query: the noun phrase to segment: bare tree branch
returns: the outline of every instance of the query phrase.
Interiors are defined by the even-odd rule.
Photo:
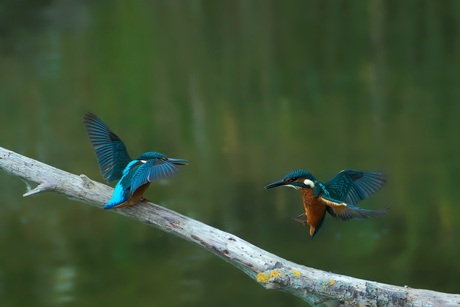
[[[322,304],[326,306],[335,306],[341,304],[345,304],[349,306],[460,306],[460,295],[396,286],[354,278],[314,269],[291,262],[259,248],[231,234],[212,227],[155,204],[149,202],[148,205],[135,206],[111,211],[131,218],[161,230],[168,232],[199,245],[222,258],[244,272],[261,285],[267,289],[276,289],[288,292],[306,301],[312,305]],[[24,197],[35,195],[44,192],[56,192],[74,200],[102,207],[109,199],[113,188],[94,181],[83,175],[78,176],[53,167],[0,147],[0,168],[9,174],[19,177],[27,183],[28,190]],[[30,189],[29,183],[37,184],[36,188]]]

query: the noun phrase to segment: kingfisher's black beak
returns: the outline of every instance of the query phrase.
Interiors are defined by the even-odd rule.
[[[175,165],[188,165],[188,161],[183,159],[168,158],[168,162],[169,162]]]
[[[289,184],[283,180],[279,180],[279,181],[274,182],[265,186],[265,189],[269,189],[277,187],[287,185],[285,184]]]

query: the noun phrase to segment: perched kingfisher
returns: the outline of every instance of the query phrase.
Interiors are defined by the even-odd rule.
[[[295,220],[305,225],[310,224],[310,236],[313,238],[320,228],[324,220],[326,211],[334,217],[345,221],[354,218],[365,218],[378,216],[385,213],[388,209],[372,210],[363,209],[355,205],[360,201],[370,196],[382,188],[386,181],[385,175],[380,172],[366,172],[354,170],[344,170],[340,172],[332,179],[324,183],[319,182],[310,172],[303,170],[295,170],[287,174],[280,180],[267,185],[264,189],[268,189],[283,186],[291,187],[300,191],[302,197],[305,213],[300,214]],[[305,216],[305,220],[300,218]]]
[[[169,177],[177,173],[179,169],[176,165],[188,165],[187,160],[170,158],[158,152],[145,152],[135,159],[131,159],[122,140],[105,125],[102,120],[92,113],[86,113],[84,117],[84,122],[92,145],[96,153],[97,160],[103,176],[108,182],[119,180],[115,187],[111,200],[102,208],[107,209],[131,206],[143,199],[143,194],[153,180]]]

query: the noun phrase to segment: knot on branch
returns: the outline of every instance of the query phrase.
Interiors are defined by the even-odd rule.
[[[49,182],[43,182],[33,189],[30,189],[30,185],[28,183],[27,185],[28,193],[27,191],[24,195],[23,193],[23,197],[33,196],[33,195],[48,191],[52,191],[56,189],[57,186],[56,185]]]
[[[95,183],[87,176],[83,174],[81,174],[80,177],[82,179],[83,183],[86,188],[90,188],[95,186]]]

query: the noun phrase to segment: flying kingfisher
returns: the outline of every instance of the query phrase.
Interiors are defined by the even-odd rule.
[[[362,218],[375,217],[386,213],[387,209],[373,210],[363,209],[355,205],[360,201],[370,196],[382,188],[386,181],[385,175],[380,172],[366,172],[354,170],[344,170],[338,173],[335,177],[328,181],[323,183],[319,182],[310,172],[303,170],[295,170],[287,174],[280,180],[267,185],[265,189],[283,186],[291,187],[300,191],[302,197],[305,213],[300,214],[295,220],[305,225],[310,224],[310,236],[313,238],[320,228],[324,220],[326,211],[334,217],[345,221],[355,218]]]
[[[113,194],[109,202],[102,208],[107,209],[131,206],[143,199],[143,194],[153,180],[169,177],[177,173],[179,169],[176,165],[188,165],[187,160],[170,158],[161,153],[155,152],[145,152],[135,159],[131,159],[122,140],[105,125],[102,120],[92,113],[86,113],[84,117],[84,122],[92,145],[96,153],[97,160],[103,176],[108,182],[119,180],[115,187]]]

